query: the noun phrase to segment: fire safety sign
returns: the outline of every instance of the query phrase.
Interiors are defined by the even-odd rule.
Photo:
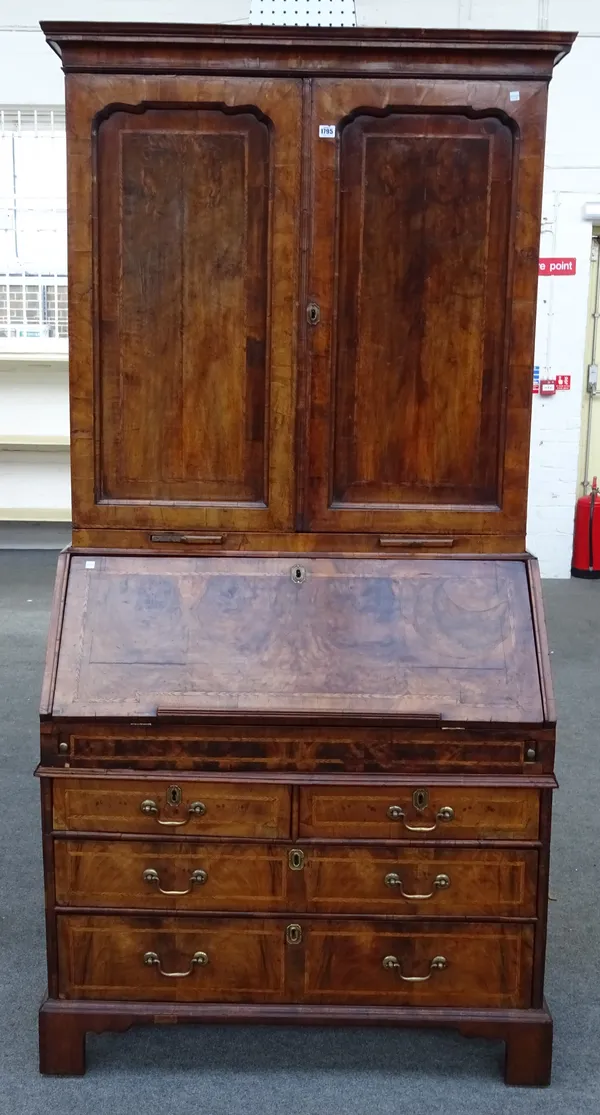
[[[543,257],[539,259],[539,275],[550,276],[564,276],[576,274],[576,258],[572,257]]]

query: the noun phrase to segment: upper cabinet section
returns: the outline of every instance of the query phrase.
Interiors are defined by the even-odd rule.
[[[218,549],[429,549],[513,551],[524,548],[537,268],[547,88],[553,64],[569,50],[573,36],[563,33],[413,31],[337,29],[44,24],[67,73],[72,460],[75,539],[79,545],[202,546]]]

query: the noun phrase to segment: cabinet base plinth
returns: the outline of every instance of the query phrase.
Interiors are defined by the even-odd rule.
[[[472,1010],[465,1008],[433,1008],[351,1007],[320,1005],[191,1004],[94,1001],[68,1001],[45,999],[40,1010],[40,1072],[49,1075],[82,1075],[85,1071],[85,1036],[87,1032],[124,1031],[135,1025],[172,1023],[251,1023],[306,1025],[370,1025],[441,1028],[455,1028],[466,1037],[485,1038],[506,1042],[505,1078],[505,1084],[542,1087],[550,1084],[552,1053],[552,1018],[545,1003],[542,1009]]]

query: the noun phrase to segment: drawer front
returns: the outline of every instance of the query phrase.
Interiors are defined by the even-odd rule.
[[[287,892],[300,882],[297,872],[290,872],[287,848],[278,845],[227,844],[168,841],[105,841],[87,840],[75,841],[56,839],[55,844],[55,870],[57,903],[64,906],[85,906],[189,910],[272,911],[285,908],[294,899]]]
[[[537,731],[535,740],[522,734],[513,738],[494,731],[441,729],[403,730],[301,726],[294,728],[221,725],[207,726],[177,724],[167,730],[147,727],[143,733],[133,726],[86,723],[62,728],[59,738],[64,750],[58,751],[55,734],[41,736],[44,766],[63,767],[66,759],[73,768],[94,768],[129,769],[147,764],[151,758],[153,770],[222,771],[225,778],[229,771],[274,771],[278,770],[343,773],[347,770],[389,773],[419,773],[426,775],[441,772],[520,774],[532,764],[532,751],[539,769],[552,770],[553,741],[550,734]]]
[[[280,786],[190,781],[146,780],[142,781],[81,779],[55,779],[53,789],[53,823],[56,830],[138,833],[203,835],[269,838],[290,837],[290,792],[288,787]],[[182,801],[176,802],[179,790]]]
[[[65,906],[183,910],[278,912],[288,910],[352,914],[370,913],[409,916],[536,916],[537,851],[518,850],[418,848],[400,849],[358,847],[300,848],[289,849],[277,845],[211,844],[170,841],[133,841],[55,840],[55,871],[57,904]]]
[[[305,927],[305,968],[303,1001],[311,1003],[432,1006],[437,1007],[525,1008],[531,1004],[532,955],[534,930],[532,926],[520,924],[417,922],[407,926],[348,921],[344,923],[322,920]]]
[[[285,919],[120,917],[67,914],[57,916],[60,997],[78,999],[195,1002],[298,1002],[308,1003],[525,1008],[531,1003],[533,926],[520,924],[424,922],[402,923],[301,919],[291,924]]]
[[[465,839],[537,839],[539,827],[539,798],[536,789],[513,787],[464,787],[435,785],[429,788],[422,784],[411,787],[346,788],[341,786],[314,787],[301,790],[299,836],[308,838],[394,840],[423,839],[442,840]]]
[[[275,920],[241,919],[226,921],[219,919],[84,916],[58,915],[59,994],[64,998],[191,1002],[214,1001],[276,1002],[285,1000],[285,924]]]
[[[420,915],[427,917],[459,916],[536,917],[537,851],[525,850],[417,848],[403,849],[356,847],[306,848],[304,876],[307,898],[307,909],[319,913]]]

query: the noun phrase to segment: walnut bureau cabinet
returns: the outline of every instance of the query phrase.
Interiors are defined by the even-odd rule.
[[[63,61],[67,99],[73,540],[59,561],[41,706],[41,777],[49,987],[39,1016],[42,1072],[83,1073],[86,1033],[153,1023],[236,1021],[448,1027],[505,1042],[507,1083],[542,1085],[550,1080],[552,1024],[543,993],[555,718],[537,564],[524,550],[532,367],[547,89],[553,67],[574,41],[571,34],[45,23],[42,30]]]

